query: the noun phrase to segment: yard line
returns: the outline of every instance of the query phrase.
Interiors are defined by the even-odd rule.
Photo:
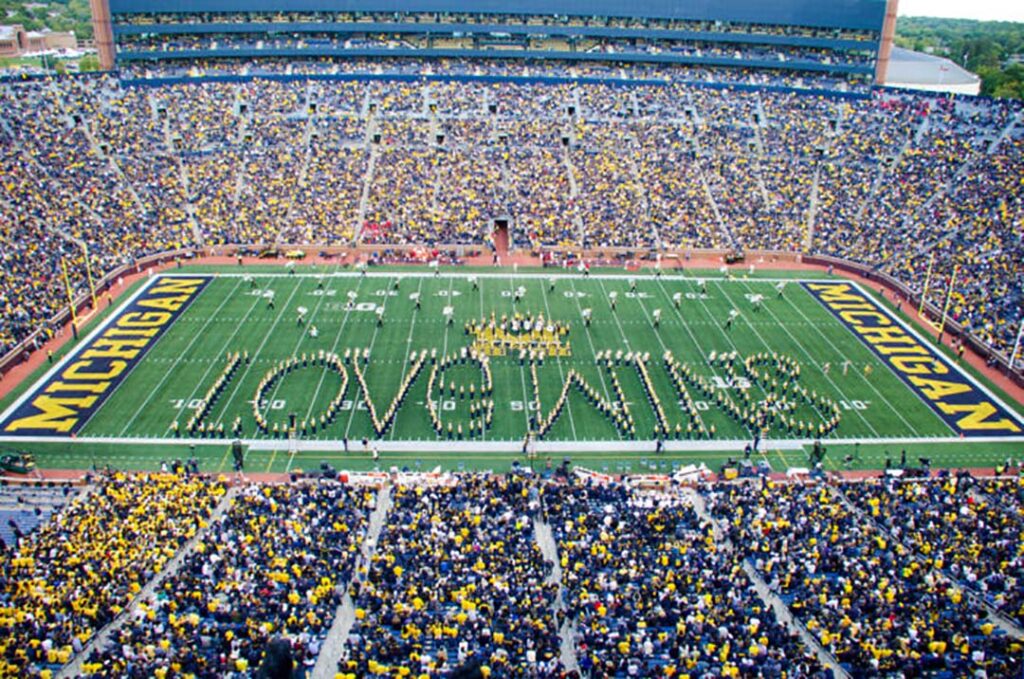
[[[708,354],[706,354],[690,328],[690,324],[686,320],[669,295],[668,291],[661,279],[657,279],[664,296],[700,353],[702,364],[709,366],[714,376],[726,382],[719,374],[713,363],[707,359]],[[777,448],[779,439],[773,439],[769,436],[762,439],[764,445],[759,452],[766,457],[765,451],[769,443]],[[714,319],[701,296],[701,292],[698,289],[695,293],[698,301],[708,317]],[[715,326],[727,339],[734,350],[736,348],[731,339],[713,319],[709,324]],[[751,433],[744,424],[736,423],[741,429]],[[767,396],[766,389],[757,385],[763,395]]]
[[[345,439],[348,439],[355,414],[358,409],[359,398],[353,398],[349,418],[347,422],[344,435]],[[374,321],[374,328],[368,348],[372,359],[372,350],[377,338],[379,328]],[[386,285],[385,290],[389,289],[392,281],[395,277],[389,277]],[[362,395],[368,405],[370,397],[369,394]],[[387,298],[386,295],[382,298],[385,301],[382,305],[386,310],[386,302]],[[359,388],[358,379],[356,382],[355,388],[357,395]],[[375,429],[373,433],[373,438],[377,438]],[[353,356],[354,361],[359,359]],[[367,412],[370,408],[367,404]]]
[[[662,339],[660,331],[654,328],[654,334],[659,344],[661,345],[663,353],[669,349],[669,348]],[[653,320],[647,316],[647,309],[639,295],[636,299],[640,305],[645,317],[653,329]],[[687,330],[689,332],[688,327]]]
[[[335,353],[352,310],[346,307],[342,321],[332,343],[331,348],[328,353]],[[321,375],[304,419],[308,421],[315,403],[323,384],[327,371],[321,371]],[[356,287],[357,292],[361,286],[363,278],[359,278]],[[327,290],[331,290],[335,289],[329,285]],[[328,296],[325,290],[324,299]]]
[[[619,330],[627,350],[632,352],[629,339],[623,328],[621,320],[617,311],[612,311],[612,315]],[[598,282],[601,288],[603,297],[608,298],[608,294],[603,281],[599,279]],[[652,411],[655,422],[658,422],[657,415]],[[644,311],[645,316],[647,315],[641,301],[641,307]],[[638,296],[634,298],[639,302],[641,298]],[[658,341],[661,342],[660,336]]]
[[[899,408],[895,407],[876,386],[859,371],[855,370],[856,376],[868,384],[871,389],[888,407],[914,434],[920,436],[921,434],[919,430],[911,425],[903,415]],[[788,297],[783,295],[787,303],[791,306],[795,308],[802,318],[815,328],[815,330],[838,355],[845,357],[845,354],[820,330],[816,324],[812,323],[800,307],[796,304]],[[888,366],[881,361],[872,353],[868,350],[871,356],[876,363],[880,363],[888,370]],[[764,308],[769,308],[766,304]],[[846,398],[848,403],[850,398]],[[774,313],[771,314],[775,317]]]
[[[568,413],[573,440],[579,440],[572,412],[572,407],[571,402],[567,397],[566,404],[566,409]],[[550,306],[545,288],[542,281],[539,287],[544,301],[548,323],[553,323]],[[556,356],[555,359],[558,368],[563,385],[565,381],[565,374],[560,356]]]
[[[675,312],[686,331],[702,354],[702,360],[706,360],[706,356],[689,327],[689,323],[684,319],[680,311],[675,305],[674,301],[671,300],[660,278],[655,277],[656,281]],[[660,331],[655,330],[654,334],[662,347],[663,351],[670,349],[662,339]],[[637,300],[646,318],[647,316],[647,310],[642,297],[637,296]],[[698,300],[710,318],[711,315],[703,301],[699,296],[701,294],[698,290]],[[713,374],[721,379],[725,382],[725,380],[719,376],[714,364],[709,362]],[[745,424],[739,424],[740,428],[749,432]],[[653,321],[648,317],[648,321],[653,327]],[[761,388],[762,393],[766,395],[765,389]],[[678,396],[675,402],[678,408]]]
[[[152,388],[146,398],[120,431],[118,436],[124,436],[130,427],[150,402],[159,389],[167,380],[184,356],[186,356],[191,348],[199,339],[219,312],[229,300],[231,296],[226,296],[199,330],[191,339],[188,344],[175,360],[170,370],[165,371],[162,377],[155,387]],[[232,293],[241,285],[241,280],[235,286]]]
[[[262,413],[265,418],[269,412],[270,406],[273,402],[284,381],[283,379],[278,379],[275,384],[274,389],[267,401],[267,407],[262,409]],[[316,303],[315,307],[310,315],[308,324],[312,324],[324,301],[329,296],[326,294],[322,294]],[[299,333],[299,338],[296,343],[295,349],[292,350],[292,356],[296,356],[306,337],[307,330],[304,330]],[[316,399],[314,395],[314,401],[311,402],[308,412],[311,411]],[[326,372],[321,370],[321,384]],[[350,312],[346,311],[346,318]],[[318,385],[317,392],[319,391],[319,383]]]
[[[782,328],[809,360],[813,364],[814,360],[810,353],[805,349],[801,343],[797,341],[787,326],[778,319],[769,308],[769,312],[775,320],[777,325],[782,327]],[[752,324],[747,321],[747,314],[740,314],[743,320],[765,346],[769,350],[774,351],[769,344]],[[864,422],[871,431],[874,437],[878,437],[879,433],[860,411],[854,410],[853,412]],[[830,375],[823,373],[824,377],[845,400],[850,401],[833,380]],[[724,289],[720,282],[716,281],[715,286],[721,288],[725,297],[730,300],[730,305],[734,305],[732,299]],[[817,406],[812,406],[815,411],[824,418],[824,415],[818,410]],[[768,309],[768,305],[764,304],[761,308]],[[749,288],[745,282],[743,287]]]
[[[343,332],[351,313],[351,309],[346,308],[342,321],[333,341],[330,353],[335,353]],[[321,375],[304,419],[308,421],[310,417],[317,398],[322,387],[327,371],[322,369]],[[285,473],[289,472],[296,455],[290,455],[286,466]],[[362,278],[357,280],[356,291],[362,286]],[[334,289],[329,285],[327,289],[329,290]],[[329,295],[325,294],[322,296],[325,298]],[[340,262],[337,266],[341,266]]]
[[[448,335],[449,326],[447,322],[443,320],[444,326],[444,332],[442,350],[440,353],[440,359],[443,361],[447,353]],[[454,307],[452,292],[454,284],[454,278],[450,276],[448,290],[443,303],[446,306],[450,306]],[[440,387],[440,400],[444,401],[444,397],[443,378]],[[444,412],[443,407],[439,411],[438,420],[443,426],[442,413]],[[428,407],[425,402],[424,407]]]
[[[573,289],[573,296],[579,313],[582,320],[582,306],[579,300],[579,295],[575,285],[575,277],[569,277],[570,284]],[[597,373],[601,382],[605,400],[609,402],[613,400],[610,395],[604,375],[603,370],[598,370]],[[589,328],[584,324],[584,331],[591,349],[591,355],[596,357],[597,351]],[[621,434],[616,427],[616,431],[621,439]]]
[[[485,316],[484,307],[484,302],[482,288],[483,287],[478,285],[478,296],[480,304],[480,313],[479,318],[482,322]],[[487,426],[481,428],[481,441],[486,441],[487,437]],[[494,394],[493,387],[489,398],[493,399]],[[493,373],[494,367],[492,363],[491,368],[493,379]],[[493,409],[492,407],[492,418],[493,416]],[[493,419],[492,421],[492,427],[493,425]]]
[[[478,293],[478,297],[480,304],[480,311],[479,318],[483,323],[486,315],[484,307],[483,285],[477,285]],[[527,423],[527,431],[529,427],[528,422],[528,411],[526,411]],[[483,431],[485,442],[486,440],[486,427]],[[492,364],[491,368],[492,372],[492,379],[495,366]],[[494,391],[493,388],[490,397],[492,400],[494,396]],[[524,401],[524,409],[528,407],[528,406]]]
[[[690,323],[683,317],[683,313],[676,307],[676,303],[670,296],[663,281],[657,280],[657,284],[661,289],[667,301],[679,317],[679,321],[700,353],[700,363],[711,368],[712,375],[722,380],[723,383],[728,383],[727,379],[719,375],[714,363],[708,359],[709,354],[700,344],[690,328]],[[697,302],[711,320],[708,325],[713,326],[723,335],[730,346],[738,352],[729,335],[714,321],[715,317],[703,299],[699,290],[695,292]],[[762,386],[757,385],[763,395],[767,397],[768,393]],[[738,425],[745,430],[745,425]]]
[[[612,317],[614,318],[626,347],[627,351],[632,351],[628,337],[623,329],[622,324],[618,316],[618,312],[613,310]],[[598,278],[598,282],[601,288],[603,297],[608,298],[608,294],[603,282]]]
[[[520,363],[519,371],[521,380],[523,399],[523,409],[526,425],[527,436],[532,436],[533,433],[530,427],[530,406],[533,401],[528,394],[526,384],[524,366]],[[509,298],[513,308],[513,315],[515,312],[514,291],[514,287],[509,288],[510,295]],[[508,277],[510,285],[514,286],[515,277]],[[538,417],[541,415],[540,404],[536,404]]]
[[[281,319],[284,311],[301,286],[301,283],[296,282],[293,290],[289,296],[288,300],[282,305],[281,312],[277,314],[269,330],[264,337],[254,353],[250,355],[250,361],[248,365],[243,365],[242,372],[235,380],[235,384],[229,397],[224,403],[222,410],[224,412],[230,412],[230,407],[246,377],[256,364],[258,358]]]
[[[697,347],[698,351],[701,352],[701,361],[709,364],[713,374],[717,377],[718,373],[713,364],[707,361],[707,354],[705,354],[703,349],[697,341],[695,336],[691,332],[687,322],[682,316],[680,311],[676,309],[673,302],[672,306],[684,327]],[[623,329],[617,313],[612,314],[615,318],[628,349],[629,347],[629,341]],[[706,313],[711,317],[711,315],[703,301],[699,300]],[[602,289],[602,294],[607,296],[603,282],[599,281]],[[646,315],[646,309],[644,308],[640,297],[636,297],[637,301],[641,303],[641,307]],[[745,430],[747,426],[740,424],[739,426],[741,430]],[[664,291],[663,283],[657,279],[663,290]],[[762,387],[761,389],[762,393],[766,395]],[[666,298],[668,295],[667,290],[665,292]],[[723,383],[728,381],[723,379]],[[735,350],[735,345],[732,346]]]
[[[206,380],[209,374],[217,364],[216,361],[211,361],[200,380],[195,385],[190,393],[188,398],[178,410],[175,417],[175,421],[179,421],[184,413],[188,408],[188,402],[191,401],[200,390],[204,381]],[[227,348],[244,326],[252,312],[263,298],[260,296],[255,296],[253,304],[239,322],[236,322],[236,328],[222,346],[218,355],[222,355]],[[170,374],[173,370],[173,367],[165,374]],[[235,290],[231,292],[234,294]]]

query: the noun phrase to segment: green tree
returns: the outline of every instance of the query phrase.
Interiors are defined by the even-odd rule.
[[[1020,66],[1004,67],[1010,57],[1024,53],[1024,23],[1002,22],[983,22],[961,19],[944,19],[928,17],[900,17],[897,24],[896,44],[902,47],[946,56],[958,64],[978,74],[982,80],[981,93],[989,96],[1021,98],[1024,88]]]
[[[90,20],[86,22],[78,22],[73,26],[73,30],[77,38],[82,39],[91,39],[93,36],[93,26]]]
[[[1019,99],[1024,98],[1024,85],[1019,81],[1014,81],[1010,82],[1006,82],[994,89],[991,96],[1002,98],[1012,98]]]
[[[79,68],[80,72],[88,72],[100,70],[100,64],[98,56],[94,54],[88,54],[79,59]]]

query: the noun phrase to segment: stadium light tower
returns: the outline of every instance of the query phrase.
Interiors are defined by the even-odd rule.
[[[94,33],[94,38],[97,48],[101,70],[110,70],[114,69],[115,57],[109,0],[90,0],[90,4]]]

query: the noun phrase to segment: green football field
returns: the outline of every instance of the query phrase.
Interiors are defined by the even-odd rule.
[[[409,459],[448,454],[469,459],[488,452],[518,453],[529,433],[538,452],[629,454],[653,453],[658,439],[666,452],[737,451],[758,434],[768,450],[799,450],[821,436],[827,445],[942,443],[976,435],[1013,444],[1020,441],[1019,414],[965,373],[950,388],[951,362],[941,382],[928,381],[915,390],[907,381],[935,348],[907,327],[917,358],[897,362],[908,374],[900,375],[886,351],[877,352],[798,280],[789,278],[780,292],[777,279],[636,275],[441,273],[426,270],[308,273],[221,272],[204,275],[203,285],[136,360],[128,360],[94,404],[75,415],[72,430],[48,433],[18,418],[42,395],[62,393],[54,386],[79,359],[79,377],[103,374],[89,356],[89,337],[4,412],[4,443],[51,443],[73,435],[77,442],[126,442],[141,447],[192,443],[219,456],[229,440],[241,438],[251,454],[308,453],[311,459],[341,449],[346,438],[352,451],[363,450],[363,438],[381,451]],[[164,276],[142,287],[93,332],[104,333],[171,277]],[[992,402],[998,413],[941,401],[957,388],[972,402]],[[75,392],[67,403],[86,403],[89,398]],[[871,297],[854,284],[851,293]],[[91,395],[102,387],[85,385]]]

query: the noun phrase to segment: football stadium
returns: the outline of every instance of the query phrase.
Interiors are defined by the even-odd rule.
[[[0,677],[536,677],[1024,677],[1024,105],[1015,100],[887,87],[897,0],[667,2],[384,0],[91,0],[99,72],[0,75]]]

